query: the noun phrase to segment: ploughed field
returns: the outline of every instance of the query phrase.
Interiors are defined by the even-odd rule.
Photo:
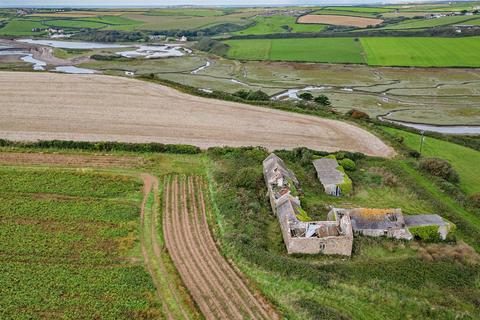
[[[375,136],[355,126],[338,121],[241,104],[192,96],[161,85],[124,78],[94,75],[68,75],[41,73],[14,73],[2,72],[0,76],[0,111],[3,115],[0,121],[0,137],[16,140],[56,139],[90,141],[154,142],[195,145],[201,147],[222,146],[263,146],[270,149],[291,148],[303,146],[319,150],[345,150],[380,156],[389,156],[393,154],[392,149]]]
[[[378,19],[358,17],[339,15],[327,15],[307,14],[309,15],[302,16],[298,19],[298,23],[303,24],[322,24],[335,25],[352,26],[357,27],[364,28],[371,25],[374,26],[382,23],[383,21],[382,19]]]
[[[254,295],[248,288],[244,281],[231,266],[221,255],[209,230],[207,219],[207,209],[204,190],[206,185],[200,178],[190,176],[186,177],[177,175],[165,178],[164,189],[164,231],[166,246],[184,282],[206,319],[279,319],[278,314],[261,298]]]

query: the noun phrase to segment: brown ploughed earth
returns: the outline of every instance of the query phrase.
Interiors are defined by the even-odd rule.
[[[49,140],[54,139],[84,141],[156,142],[172,144],[190,144],[205,148],[216,146],[261,146],[271,149],[290,149],[302,146],[317,150],[334,151],[342,150],[360,152],[370,155],[387,157],[395,155],[393,149],[372,134],[358,127],[344,122],[243,104],[199,97],[186,94],[165,86],[133,79],[99,75],[75,75],[38,72],[0,72],[0,138],[15,140]]]
[[[66,166],[97,167],[117,167],[121,168],[126,167],[133,167],[142,165],[145,161],[141,158],[98,155],[76,155],[54,154],[31,153],[0,152],[0,165],[31,165]]]
[[[349,16],[335,15],[323,15],[309,14],[304,16],[303,16],[298,19],[298,23],[311,24],[324,24],[335,25],[352,26],[364,28],[370,25],[377,25],[383,22],[383,19],[366,18]]]
[[[174,176],[170,179],[166,178],[164,186],[164,221],[163,225],[166,247],[184,283],[206,319],[266,319],[273,320],[281,318],[270,304],[258,293],[250,290],[242,275],[238,274],[220,253],[210,232],[207,221],[207,207],[205,202],[204,193],[205,183],[197,177],[186,177]]]

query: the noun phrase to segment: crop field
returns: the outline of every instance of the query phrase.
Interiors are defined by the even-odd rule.
[[[374,26],[382,23],[384,20],[378,19],[351,16],[337,15],[324,15],[309,14],[299,18],[297,23],[304,24],[319,24],[351,26],[362,28],[365,28],[370,25]]]
[[[205,183],[198,177],[187,176],[189,177],[174,176],[165,179],[164,194],[164,230],[166,246],[184,282],[207,319],[239,319],[247,317],[254,319],[279,319],[278,314],[268,306],[268,304],[252,294],[244,282],[220,254],[210,233],[207,221],[207,206],[205,200]]]
[[[468,194],[480,193],[480,171],[471,163],[480,163],[480,152],[463,146],[429,137],[425,137],[422,150],[422,154],[426,157],[435,157],[447,160],[451,163],[454,168],[458,173],[460,177],[460,184],[463,190]],[[417,134],[399,130],[393,128],[383,127],[384,130],[397,136],[404,138],[404,143],[411,148],[419,151],[421,136]]]
[[[479,293],[480,257],[471,246],[478,250],[480,219],[440,193],[434,184],[403,159],[362,158],[357,160],[357,170],[349,173],[355,185],[353,196],[335,199],[324,194],[306,152],[277,151],[301,181],[305,209],[319,220],[325,218],[325,204],[340,206],[402,207],[405,214],[437,213],[456,223],[459,237],[456,243],[435,244],[363,238],[355,238],[354,256],[350,259],[324,256],[290,256],[286,254],[277,221],[264,197],[265,190],[260,163],[268,153],[258,148],[217,148],[198,155],[146,154],[120,152],[71,154],[47,149],[38,154],[32,150],[27,153],[0,152],[0,176],[3,182],[0,194],[0,216],[3,222],[0,227],[0,282],[10,284],[1,288],[0,317],[57,318],[87,318],[94,314],[101,318],[196,319],[249,317],[275,319],[279,317],[269,302],[273,302],[281,316],[291,319],[315,319],[319,314],[328,318],[385,318],[450,319],[461,315],[475,319]]]
[[[369,66],[405,66],[428,67],[480,67],[480,37],[458,38],[394,37],[371,37],[360,39],[359,43],[353,38],[266,39],[228,40],[224,42],[230,46],[227,56],[232,59],[247,60],[290,61],[336,63],[365,63],[364,58]]]
[[[294,61],[313,62],[340,63],[362,63],[361,50],[361,45],[352,38],[311,38],[309,39],[276,39],[232,40],[224,42],[231,47],[228,52],[228,57],[233,59],[248,60]]]
[[[281,33],[314,32],[318,32],[326,28],[322,25],[308,25],[300,24],[296,22],[297,18],[293,16],[272,16],[270,17],[260,17],[255,20],[256,24],[254,26],[232,33],[238,35],[259,35]]]
[[[381,38],[362,38],[361,43],[365,51],[368,65],[383,66],[408,66],[431,67],[446,67],[451,66],[476,67],[480,66],[480,37],[460,38],[427,38],[383,37]]]
[[[26,74],[18,72],[13,73],[3,72],[0,76],[0,91],[2,95],[0,109],[5,116],[1,122],[0,137],[18,140],[45,139],[61,139],[87,141],[155,142],[192,144],[204,148],[223,145],[238,146],[261,145],[270,149],[283,148],[295,148],[300,143],[316,149],[348,149],[381,156],[389,156],[393,154],[392,149],[375,136],[356,126],[337,121],[237,103],[194,96],[158,84],[126,78],[97,75],[67,75],[48,73],[29,73],[27,79]],[[30,99],[36,103],[29,104],[27,113],[25,101]],[[335,141],[329,138],[334,131],[336,136]],[[30,86],[25,85],[25,78],[32,82]],[[278,133],[277,127],[282,127],[282,133]],[[138,92],[143,92],[142,96],[138,97]]]
[[[0,277],[1,287],[0,318],[88,318],[94,315],[100,318],[128,319],[158,314],[159,302],[155,296],[155,290],[151,279],[139,259],[136,248],[139,208],[138,197],[141,184],[133,178],[112,174],[49,168],[29,169],[0,167],[2,186],[0,193],[0,214],[2,221],[0,228]]]

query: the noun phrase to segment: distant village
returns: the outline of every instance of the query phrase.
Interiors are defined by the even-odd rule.
[[[446,240],[455,229],[455,225],[436,214],[403,215],[401,208],[391,209],[361,208],[331,208],[326,221],[310,221],[308,215],[302,208],[299,196],[300,184],[294,173],[287,168],[283,160],[272,153],[263,161],[263,171],[272,209],[280,224],[284,241],[288,254],[318,254],[351,256],[354,238],[355,235],[374,237],[384,237],[409,241],[415,238],[421,239],[427,235],[433,235],[441,240]],[[341,166],[334,157],[326,157],[313,161],[314,166],[325,193],[337,197],[351,190],[351,181]]]

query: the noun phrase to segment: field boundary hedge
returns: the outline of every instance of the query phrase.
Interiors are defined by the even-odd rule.
[[[103,141],[99,142],[76,141],[66,140],[50,140],[28,141],[15,141],[0,139],[0,147],[12,147],[38,149],[64,149],[75,150],[98,151],[106,152],[115,151],[121,151],[145,153],[161,153],[184,154],[198,154],[202,152],[200,148],[192,145],[176,144],[148,143],[134,143],[112,142]]]

